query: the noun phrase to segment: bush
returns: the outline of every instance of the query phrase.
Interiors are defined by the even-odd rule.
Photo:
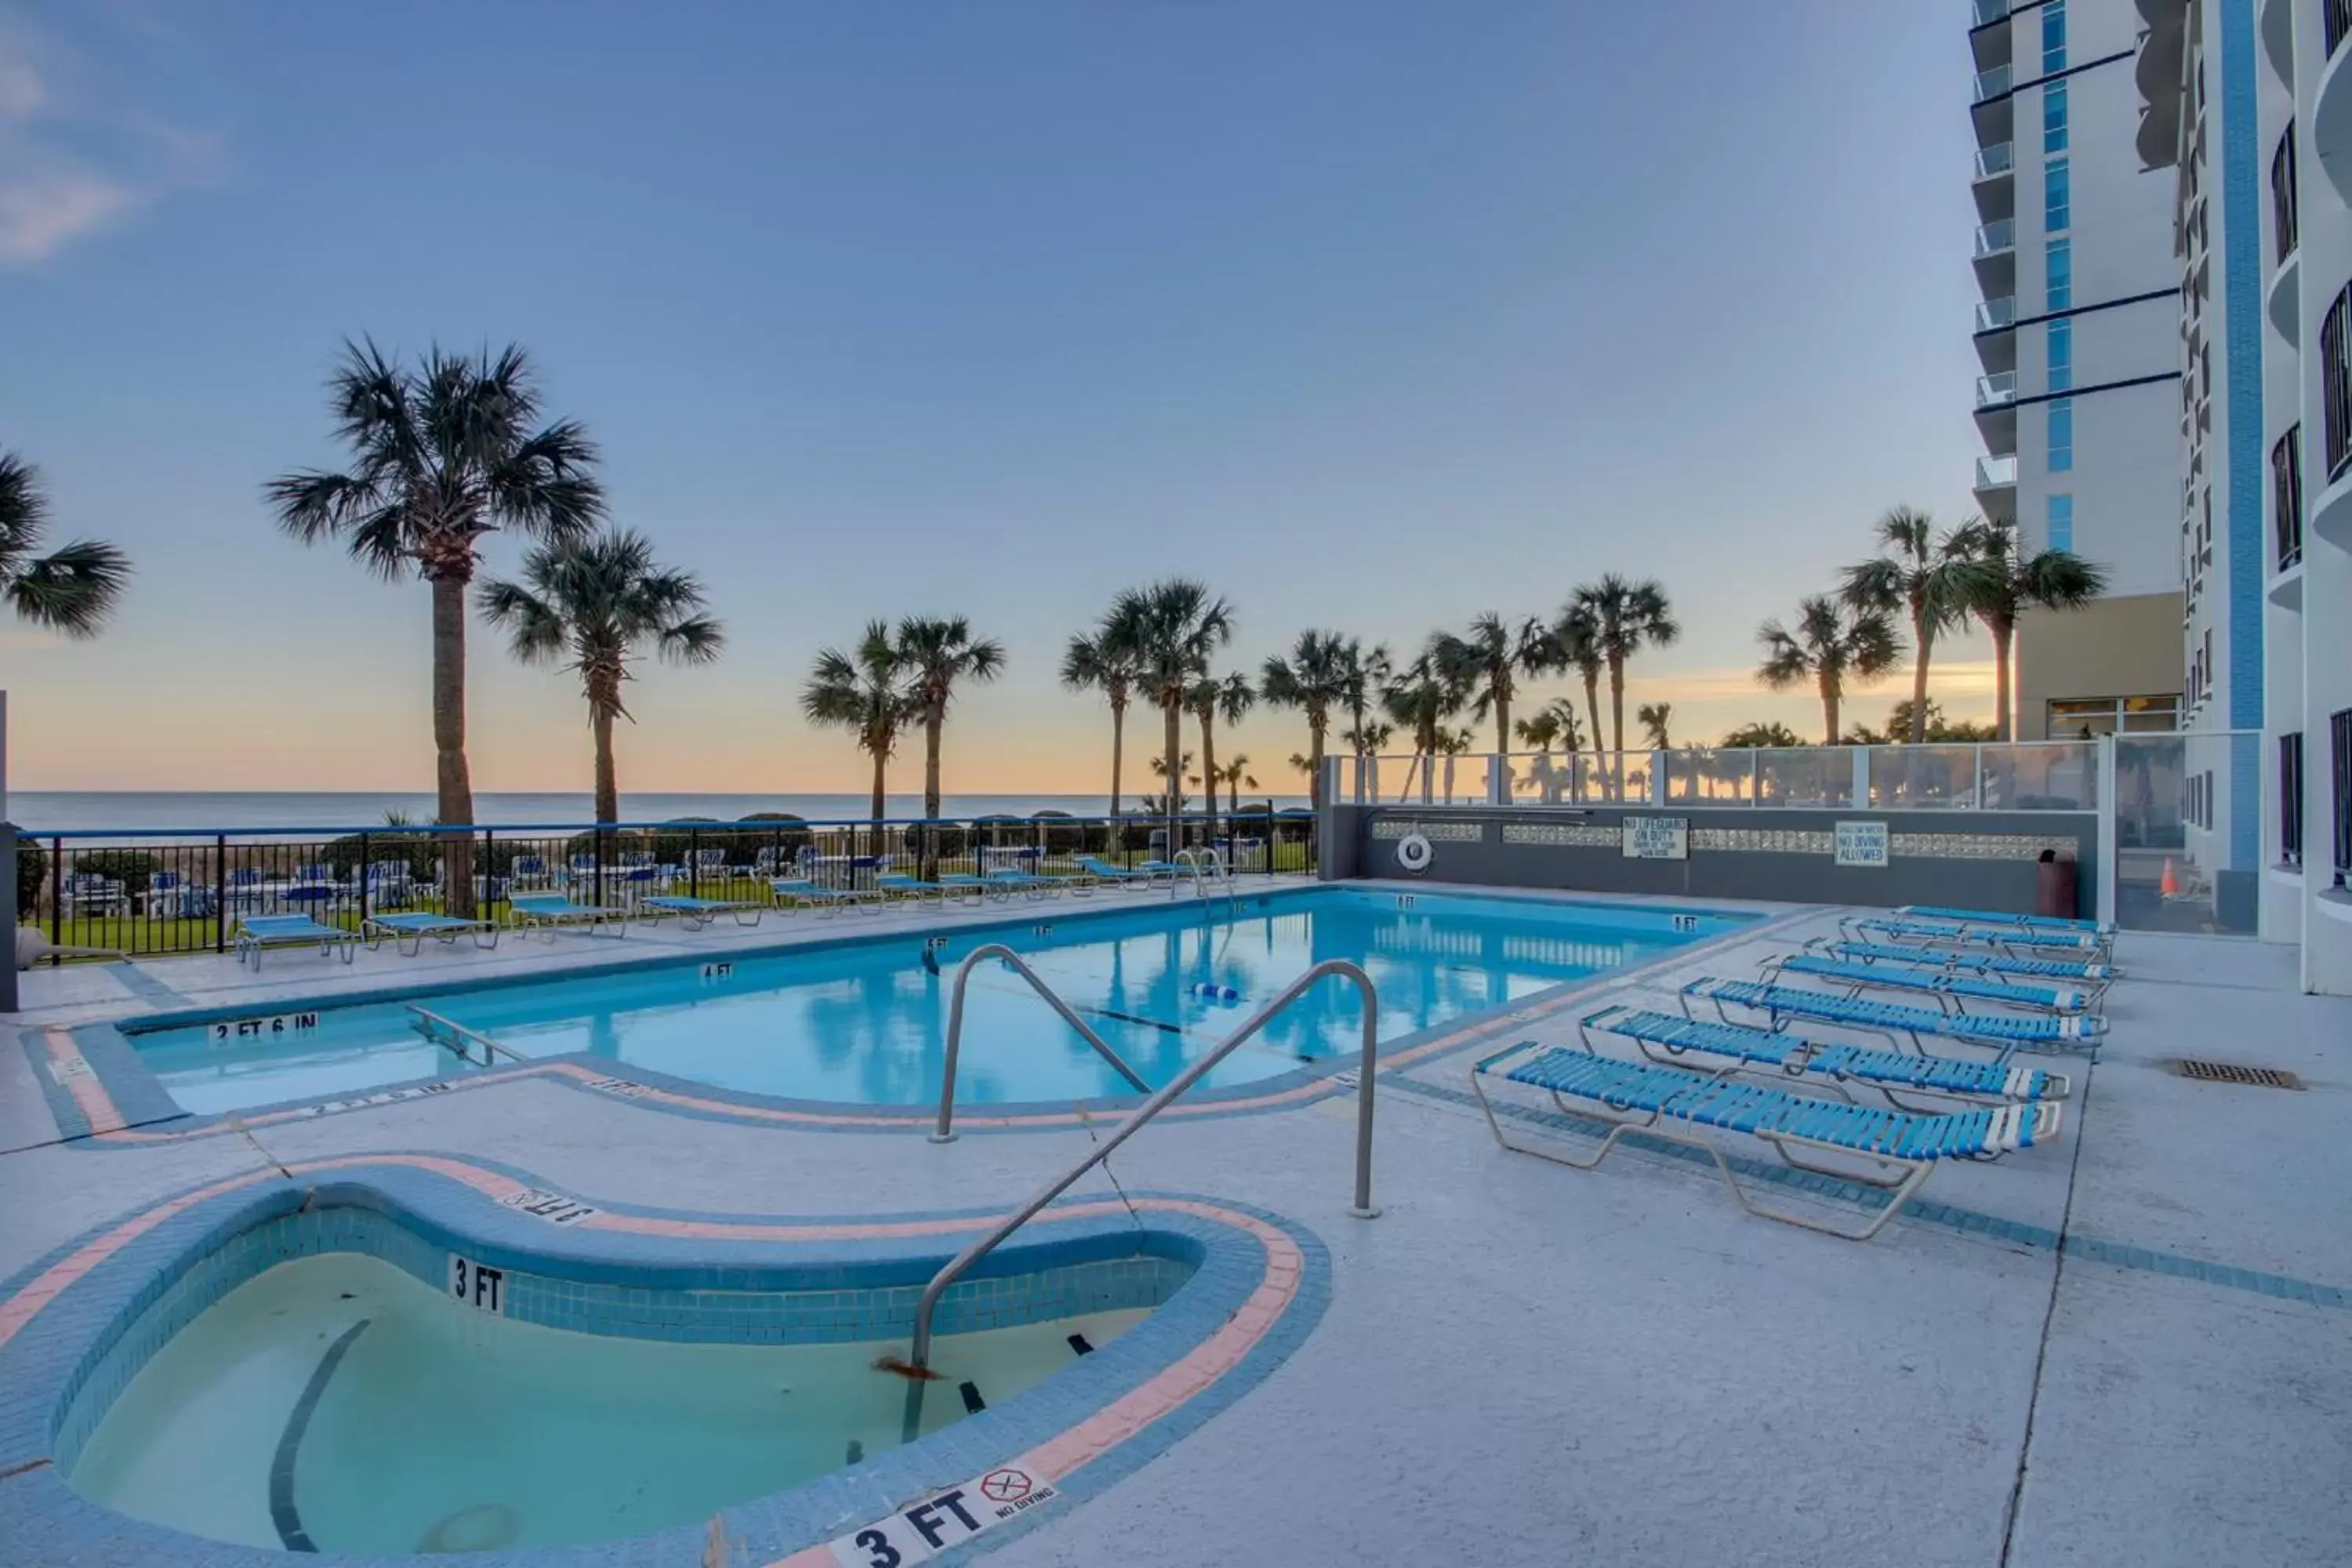
[[[131,849],[103,849],[82,852],[72,857],[71,868],[76,873],[107,877],[129,888],[144,889],[152,873],[163,868],[161,858],[153,851]]]
[[[20,921],[37,911],[49,868],[49,857],[39,843],[31,837],[19,836],[16,847],[16,907]]]

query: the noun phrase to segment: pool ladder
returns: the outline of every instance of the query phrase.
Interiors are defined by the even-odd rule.
[[[1214,847],[1183,848],[1177,852],[1171,862],[1181,869],[1170,881],[1170,897],[1174,900],[1189,876],[1196,898],[1208,897],[1213,887],[1221,887],[1230,905],[1238,897],[1238,889],[1232,869]]]
[[[1353,1199],[1348,1213],[1367,1219],[1378,1216],[1371,1194],[1371,1158],[1378,1016],[1376,985],[1363,969],[1351,962],[1334,959],[1317,963],[1293,981],[1217,1046],[1150,1096],[1083,1158],[1061,1173],[942,1268],[925,1287],[916,1308],[910,1363],[917,1369],[928,1368],[932,1341],[932,1321],[939,1300],[949,1287],[1092,1169],[1321,980],[1335,976],[1353,982],[1362,997],[1363,1018],[1357,1080],[1357,1130]],[[964,987],[974,966],[985,957],[1009,957],[1035,989],[1140,1089],[1143,1085],[1044,983],[1007,949],[993,943],[967,956],[957,973],[939,1122],[932,1142],[950,1140],[955,1076]],[[921,1381],[909,1389],[909,1431],[919,1415]]]

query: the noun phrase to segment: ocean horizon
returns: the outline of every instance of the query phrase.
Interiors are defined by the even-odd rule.
[[[432,791],[349,792],[11,791],[6,803],[8,816],[26,833],[214,829],[249,832],[272,828],[357,829],[381,826],[392,812],[418,822],[433,821],[437,799]],[[865,821],[869,816],[870,797],[863,793],[622,793],[621,816],[627,822],[660,822],[692,816],[730,821],[759,812],[786,812],[811,821]],[[475,825],[573,826],[593,820],[592,795],[584,793],[476,792]],[[954,818],[996,814],[1024,816],[1045,811],[1098,816],[1107,805],[1105,793],[1085,794],[950,794],[942,796],[941,814]],[[920,795],[892,793],[885,797],[889,817],[920,816]],[[1243,805],[1305,805],[1306,795],[1244,793]],[[1127,808],[1140,812],[1132,795]]]

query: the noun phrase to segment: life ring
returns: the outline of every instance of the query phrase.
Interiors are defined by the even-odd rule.
[[[1433,858],[1433,849],[1430,840],[1423,834],[1413,832],[1398,840],[1395,853],[1399,866],[1408,872],[1417,874],[1427,870]]]

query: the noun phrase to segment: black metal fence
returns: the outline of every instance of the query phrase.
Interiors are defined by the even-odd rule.
[[[2352,463],[2352,284],[2347,284],[2333,300],[2324,320],[2321,331],[2323,436],[2328,484],[2333,484]]]
[[[2300,424],[2288,430],[2273,447],[2271,457],[2275,538],[2275,567],[2282,573],[2302,561],[2303,553],[2303,492],[2300,458]]]
[[[1313,872],[1317,861],[1313,813],[1260,805],[1181,818],[1172,849],[1168,818],[1042,815],[932,820],[808,821],[781,815],[722,821],[491,826],[384,826],[343,829],[210,829],[57,832],[21,829],[17,847],[19,921],[42,929],[53,945],[145,955],[227,952],[245,916],[299,913],[356,931],[376,914],[412,910],[506,920],[518,896],[557,895],[598,907],[633,909],[650,897],[676,894],[761,904],[776,900],[778,880],[883,892],[882,878],[1024,871],[1074,879],[1090,876],[1089,862],[1131,871],[1185,848],[1213,847],[1237,878]]]
[[[2299,731],[2282,734],[2278,739],[2278,777],[2280,813],[2281,862],[2283,866],[2300,868],[2304,860],[2303,825],[2305,797],[2303,734]]]
[[[2332,886],[2344,887],[2352,877],[2352,709],[2334,712],[2329,719],[2332,771]]]
[[[2352,0],[2323,0],[2323,25],[2325,54],[2331,58],[2348,34],[2352,36]]]
[[[2299,230],[2297,176],[2294,129],[2291,124],[2283,135],[2274,152],[2270,173],[2274,224],[2274,254],[2276,262],[2283,264],[2299,247]]]

